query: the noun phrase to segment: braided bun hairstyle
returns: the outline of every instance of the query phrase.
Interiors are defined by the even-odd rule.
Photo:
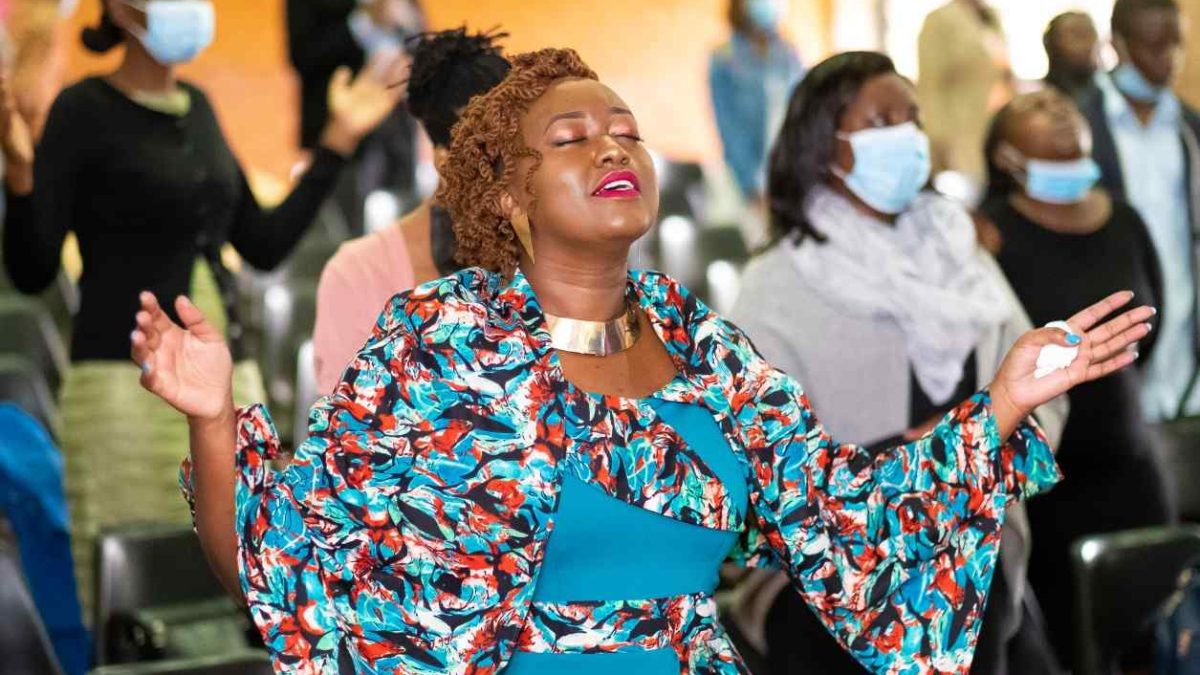
[[[525,187],[532,193],[531,180],[541,161],[540,153],[525,146],[520,129],[521,119],[532,104],[546,92],[555,81],[566,78],[599,79],[574,50],[550,48],[518,55],[510,59],[511,69],[507,77],[490,91],[472,98],[452,132],[447,159],[441,169],[442,183],[435,197],[448,211],[453,221],[458,248],[456,258],[462,264],[510,275],[518,264],[520,248],[516,235],[501,208],[501,196],[512,178],[518,158],[533,157],[534,163],[525,176]]]
[[[447,146],[450,141],[451,130],[458,120],[460,112],[473,96],[489,90],[503,80],[510,68],[508,61],[501,55],[497,40],[507,37],[507,33],[492,31],[486,33],[468,34],[465,27],[455,29],[421,34],[409,39],[407,47],[412,59],[412,65],[407,84],[407,107],[420,122],[436,146]]]

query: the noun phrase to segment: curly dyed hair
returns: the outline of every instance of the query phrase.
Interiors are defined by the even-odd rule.
[[[534,101],[541,97],[555,81],[565,78],[598,79],[574,50],[550,48],[518,55],[510,59],[511,69],[504,80],[489,91],[472,98],[452,132],[447,158],[441,169],[442,182],[435,198],[446,208],[454,224],[458,262],[506,274],[513,273],[519,260],[520,244],[501,207],[501,196],[511,180],[518,158],[531,157],[535,160],[525,177],[526,188],[532,193],[532,176],[540,165],[541,154],[525,145],[520,129],[520,121]]]

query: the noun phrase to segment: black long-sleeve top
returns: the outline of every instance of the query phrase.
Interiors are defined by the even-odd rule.
[[[352,34],[347,19],[358,6],[357,0],[287,0],[287,21],[289,57],[300,79],[301,89],[301,145],[306,148],[315,145],[328,116],[327,89],[333,73],[338,67],[348,66],[357,71],[365,62],[365,53]]]
[[[172,298],[188,292],[196,257],[228,241],[251,266],[268,270],[278,265],[298,242],[333,187],[344,160],[333,151],[319,149],[310,168],[287,199],[275,209],[265,212],[255,199],[204,94],[192,85],[182,84],[192,98],[188,113],[178,117],[139,105],[103,79],[90,77],[64,90],[53,103],[35,159],[33,194],[25,196],[8,195],[3,241],[4,264],[16,289],[36,294],[51,284],[59,269],[62,244],[68,231],[76,232],[84,269],[80,281],[81,304],[72,333],[72,359],[127,359],[129,352],[129,335],[138,306],[138,291],[154,291],[173,318]]]
[[[987,201],[982,209],[1001,231],[1004,245],[996,258],[1035,325],[1066,318],[1081,308],[1119,290],[1134,290],[1137,303],[1156,305],[1162,293],[1157,260],[1144,224],[1132,207],[1114,198],[1112,215],[1102,228],[1091,234],[1063,234],[1046,229],[1021,214],[1006,199],[998,198]],[[1142,420],[1139,398],[1139,372],[1131,369],[1074,388],[1069,394],[1070,412],[1056,458],[1066,473],[1071,467],[1093,463],[1106,454],[1143,455],[1155,442]],[[1144,364],[1153,349],[1157,333],[1151,332],[1139,347]]]

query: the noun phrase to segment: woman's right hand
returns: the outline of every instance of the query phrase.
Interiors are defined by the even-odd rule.
[[[19,112],[16,104],[16,100],[7,76],[0,76],[0,149],[4,154],[6,179],[10,189],[17,194],[29,194],[33,187],[32,167],[34,159],[34,147],[33,138],[29,125]]]
[[[132,358],[142,369],[140,384],[194,421],[209,421],[218,419],[232,410],[232,377],[233,367],[231,353],[222,335],[184,295],[175,300],[175,309],[185,327],[177,326],[165,313],[152,293],[142,292],[139,297],[141,309],[136,316],[136,327],[131,336]]]

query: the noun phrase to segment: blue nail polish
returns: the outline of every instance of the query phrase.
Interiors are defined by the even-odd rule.
[[[1072,333],[1068,334],[1066,339],[1069,345],[1076,345],[1080,343],[1082,339],[1077,335]]]
[[[151,371],[151,364],[147,361],[143,361],[141,364],[141,369],[144,374],[149,374]]]

